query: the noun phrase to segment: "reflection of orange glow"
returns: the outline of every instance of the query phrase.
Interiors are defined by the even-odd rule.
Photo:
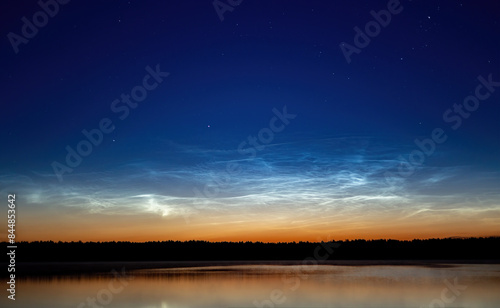
[[[129,215],[78,214],[69,212],[57,213],[42,210],[35,212],[23,213],[18,222],[17,235],[19,240],[26,241],[48,240],[59,241],[130,241],[197,240],[220,241],[261,241],[266,242],[319,241],[353,239],[375,239],[386,238],[405,240],[420,238],[441,238],[453,236],[475,237],[482,236],[498,236],[500,221],[500,211],[489,211],[486,216],[469,212],[465,215],[445,213],[420,214],[404,218],[386,213],[382,215],[373,214],[348,216],[325,213],[319,216],[309,216],[298,213],[289,213],[280,217],[280,213],[244,214],[228,214],[200,213],[190,216],[188,222],[181,216],[162,216],[151,214]]]
[[[75,307],[80,303],[86,303],[88,298],[109,300],[109,307],[137,307],[150,308],[173,307],[254,307],[254,301],[261,303],[273,299],[285,307],[405,307],[427,307],[434,299],[439,298],[446,286],[444,279],[452,281],[458,276],[458,283],[467,287],[463,294],[458,293],[453,302],[453,306],[470,307],[498,307],[500,300],[497,290],[500,284],[499,276],[495,274],[499,269],[499,265],[468,265],[446,268],[426,268],[417,266],[322,266],[305,268],[300,266],[234,266],[220,267],[225,271],[217,271],[217,268],[201,268],[139,271],[135,272],[123,287],[115,290],[109,298],[103,295],[110,289],[110,282],[114,279],[112,275],[91,277],[75,278],[62,277],[51,280],[23,280],[18,282],[19,288],[24,294],[16,299],[20,307]],[[7,297],[1,297],[0,306],[7,306]],[[118,281],[114,286],[119,287]]]

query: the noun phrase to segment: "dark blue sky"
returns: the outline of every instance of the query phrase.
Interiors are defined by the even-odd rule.
[[[54,16],[44,20],[41,6],[35,1],[3,1],[0,5],[2,38],[0,48],[2,91],[0,174],[1,193],[16,191],[27,209],[24,236],[28,240],[65,238],[58,233],[34,222],[40,217],[67,229],[68,239],[135,239],[164,238],[237,239],[240,234],[256,234],[248,239],[266,239],[267,232],[276,232],[276,238],[294,240],[280,233],[306,239],[323,232],[349,237],[422,237],[453,235],[490,235],[500,230],[500,85],[500,42],[500,4],[489,1],[354,1],[245,1],[224,13],[222,22],[211,1],[78,1],[48,6]],[[388,5],[399,10],[359,53],[351,54],[349,64],[339,45],[355,45],[355,26],[365,33],[366,24],[374,21],[371,11],[389,10]],[[78,144],[87,140],[82,131],[97,129],[104,118],[114,127],[71,167],[66,160],[69,147],[77,151]],[[127,216],[141,217],[141,224],[161,226],[162,233],[146,232],[136,238],[121,230],[131,224]],[[22,37],[23,17],[32,22],[37,14],[44,25],[22,43],[12,43],[13,37]],[[94,221],[105,230],[102,237],[84,237],[76,221]],[[152,89],[140,92],[143,80],[153,70],[170,73]],[[146,94],[144,101],[125,103],[120,95]],[[262,147],[253,148],[247,136],[255,136]],[[467,222],[471,230],[462,230],[455,226]],[[285,108],[290,115],[284,122],[280,117]],[[422,141],[428,148],[418,148],[414,139]],[[429,143],[436,129],[442,136]],[[400,226],[413,225],[414,234]],[[61,165],[73,170],[61,174]],[[158,82],[153,75],[148,82]]]

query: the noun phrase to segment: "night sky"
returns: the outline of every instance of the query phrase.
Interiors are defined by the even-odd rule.
[[[500,236],[500,3],[493,1],[254,1],[250,0],[150,1],[40,1],[8,1],[0,2],[0,48],[2,108],[0,127],[0,195],[6,205],[8,193],[15,193],[18,207],[17,234],[19,240],[218,240],[287,241],[362,238],[389,238],[404,239],[457,236]],[[7,234],[6,219],[2,219],[1,237]]]

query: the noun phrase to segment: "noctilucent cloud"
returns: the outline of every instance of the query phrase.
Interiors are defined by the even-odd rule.
[[[19,240],[77,240],[218,240],[287,241],[359,238],[391,238],[404,239],[457,236],[500,236],[500,82],[499,3],[491,1],[357,1],[351,4],[344,1],[151,1],[79,2],[56,0],[26,2],[7,1],[0,3],[2,88],[0,190],[6,204],[8,193],[15,193],[18,208],[17,229]]]

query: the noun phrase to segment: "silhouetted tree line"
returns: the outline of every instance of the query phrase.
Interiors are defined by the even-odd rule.
[[[341,246],[333,248],[333,253],[328,253],[326,249],[328,243],[304,242],[285,242],[275,243],[253,242],[164,241],[156,241],[140,243],[128,242],[60,242],[47,241],[21,242],[17,243],[16,262],[48,262],[135,261],[202,261],[245,260],[303,260],[309,257],[314,258],[314,251],[318,246],[323,247],[317,250],[321,256],[328,255],[328,260],[500,260],[500,237],[490,237],[488,238],[458,238],[415,240],[408,241],[390,240],[356,240],[334,241]]]

